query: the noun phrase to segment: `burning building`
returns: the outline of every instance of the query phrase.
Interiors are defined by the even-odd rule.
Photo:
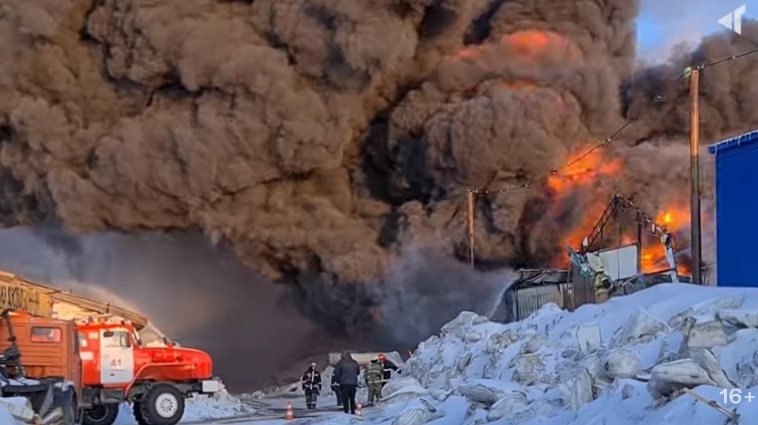
[[[758,130],[727,140],[708,148],[716,159],[716,207],[717,227],[716,231],[717,245],[717,285],[722,286],[730,286],[753,287],[758,286],[756,279],[755,264],[758,254],[758,187],[755,183],[758,163]]]
[[[628,294],[657,283],[675,283],[691,281],[687,264],[680,264],[677,260],[683,256],[677,251],[673,235],[667,226],[673,219],[673,213],[665,212],[660,223],[637,207],[633,202],[615,194],[610,202],[596,220],[590,231],[582,237],[578,245],[567,245],[568,268],[564,270],[521,270],[517,278],[505,294],[495,318],[504,321],[521,320],[550,301],[565,309],[573,309],[588,303],[604,302],[612,294]]]
[[[353,337],[372,335],[393,317],[406,326],[388,326],[390,337],[414,343],[454,316],[474,294],[491,292],[485,278],[479,285],[470,271],[450,273],[466,239],[465,214],[456,214],[468,189],[529,186],[528,190],[495,193],[478,198],[475,235],[480,266],[527,268],[568,268],[565,246],[580,248],[613,192],[632,198],[673,234],[687,228],[687,195],[680,189],[688,177],[686,85],[675,78],[684,66],[739,54],[752,46],[739,36],[721,35],[708,38],[694,51],[675,56],[665,66],[637,67],[634,34],[639,1],[619,0],[535,1],[429,0],[77,1],[5,0],[0,19],[0,226],[56,227],[72,239],[109,232],[131,235],[192,233],[222,247],[270,282],[279,282],[298,311],[331,334]],[[703,137],[710,139],[758,124],[750,83],[758,78],[758,56],[751,56],[703,75]],[[611,144],[578,161],[575,155],[630,121],[634,122]],[[660,249],[641,250],[642,270],[653,270],[667,263]],[[436,319],[421,330],[409,329],[415,315]],[[442,256],[408,255],[418,247],[434,249]],[[742,35],[750,37],[756,26],[745,23]],[[248,282],[249,291],[263,292]]]

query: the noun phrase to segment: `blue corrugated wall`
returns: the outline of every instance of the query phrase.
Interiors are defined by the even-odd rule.
[[[743,138],[739,144],[726,142],[721,146],[717,145],[711,149],[716,155],[716,195],[717,273],[719,286],[758,287],[758,132]]]

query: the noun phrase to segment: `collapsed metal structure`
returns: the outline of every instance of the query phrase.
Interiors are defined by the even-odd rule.
[[[658,283],[674,283],[691,281],[689,276],[680,276],[677,269],[673,237],[665,228],[629,200],[615,194],[595,225],[577,249],[566,247],[570,263],[568,270],[520,270],[518,278],[506,292],[493,319],[506,322],[524,319],[547,303],[554,303],[565,310],[573,310],[585,304],[604,302],[608,297],[618,294],[629,294]],[[656,271],[647,273],[642,270],[642,258],[643,237],[646,233],[661,242],[668,266]],[[635,226],[636,241],[626,244],[621,237],[617,238],[615,245],[607,246],[607,226],[615,219],[620,222],[625,218],[631,218]],[[617,234],[623,237],[623,230]]]

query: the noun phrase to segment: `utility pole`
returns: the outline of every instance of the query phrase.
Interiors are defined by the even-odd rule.
[[[475,266],[474,243],[474,191],[469,190],[466,197],[467,199],[467,227],[468,231],[469,251],[469,258],[471,266],[474,267]]]
[[[690,149],[691,217],[691,256],[693,265],[692,270],[692,283],[697,284],[702,284],[701,274],[702,270],[701,241],[701,218],[699,176],[699,87],[700,69],[692,69],[690,75],[690,100],[691,104]]]

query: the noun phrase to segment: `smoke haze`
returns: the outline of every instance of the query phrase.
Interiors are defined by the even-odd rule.
[[[688,114],[686,83],[675,78],[686,65],[733,55],[753,48],[744,38],[724,33],[707,38],[692,52],[680,52],[665,65],[636,70],[635,22],[640,3],[626,0],[473,0],[258,0],[252,1],[170,0],[6,0],[0,8],[0,222],[2,226],[46,226],[85,236],[66,250],[85,249],[87,260],[67,265],[86,281],[118,286],[120,295],[155,314],[157,323],[181,339],[192,323],[228,323],[207,299],[254,322],[269,313],[294,334],[297,345],[323,332],[357,341],[382,329],[381,319],[404,325],[409,301],[448,279],[439,256],[465,258],[466,228],[464,194],[468,188],[504,188],[525,184],[560,168],[572,153],[609,136],[628,118],[635,122],[603,155],[623,161],[622,170],[574,193],[553,195],[540,186],[482,197],[476,205],[477,256],[487,265],[542,266],[552,261],[568,231],[580,224],[588,205],[605,204],[615,191],[632,198],[653,215],[670,202],[687,202],[686,141]],[[707,69],[702,80],[702,144],[758,126],[758,55]],[[103,236],[104,231],[127,234],[196,233],[229,251],[244,265],[206,255],[177,258],[180,267],[166,274],[162,236]],[[285,283],[291,305],[319,326],[269,310],[283,289],[264,282]],[[403,342],[428,331],[441,318],[433,317],[418,330],[404,329],[390,339]],[[410,270],[401,259],[411,249],[432,247],[438,254],[418,257]],[[175,298],[186,321],[169,318],[165,300]],[[86,244],[118,239],[125,248],[101,249]],[[224,289],[201,289],[200,280],[229,285]],[[744,24],[743,35],[756,40],[756,25]],[[482,284],[485,298],[501,289]],[[207,261],[211,274],[191,269]],[[399,269],[421,280],[397,277]],[[274,353],[266,353],[260,362],[275,361]],[[152,278],[140,274],[154,266]],[[240,349],[227,355],[245,357]]]
[[[449,261],[449,258],[438,253],[421,250],[409,250],[395,263],[385,279],[382,306],[377,312],[379,325],[375,335],[379,340],[392,347],[414,347],[421,341],[438,332],[441,327],[463,311],[471,311],[490,318],[501,301],[503,294],[515,279],[513,274],[506,270],[489,273],[472,271],[470,265]]]
[[[256,388],[275,378],[276,373],[307,356],[349,346],[346,342],[331,337],[314,324],[297,313],[287,298],[285,287],[270,284],[241,264],[225,250],[212,247],[201,237],[190,235],[171,236],[157,235],[128,236],[113,234],[102,234],[73,238],[47,230],[19,229],[0,231],[0,268],[68,290],[142,312],[162,331],[183,345],[206,350],[214,357],[215,371],[231,389],[241,391]]]

